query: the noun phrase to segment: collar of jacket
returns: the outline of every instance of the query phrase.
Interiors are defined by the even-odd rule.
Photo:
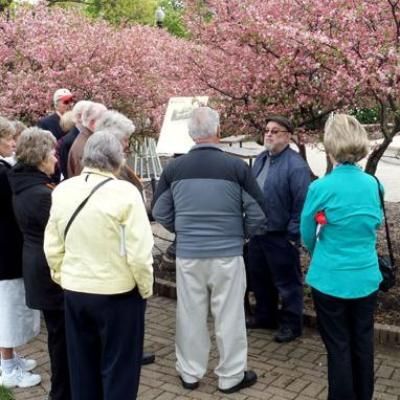
[[[223,151],[218,145],[219,144],[207,143],[203,143],[201,144],[197,144],[193,146],[190,150],[191,151],[207,149],[209,149]]]
[[[94,168],[86,167],[82,170],[81,175],[89,174],[90,175],[99,175],[105,177],[110,177],[114,179],[117,179],[113,173],[101,170]]]
[[[253,169],[255,176],[257,176],[264,165],[267,158],[270,157],[272,161],[273,160],[277,159],[285,153],[287,152],[287,151],[290,147],[290,145],[287,145],[282,151],[274,155],[270,155],[270,153],[266,150],[265,150],[257,156],[256,161],[253,167]]]
[[[0,162],[2,166],[3,164],[6,168],[11,169],[12,167],[12,166],[4,157],[0,156]]]
[[[265,153],[265,159],[268,155],[271,159],[276,159],[278,158],[286,152],[290,147],[289,143],[285,148],[283,148],[280,152],[275,154],[270,154],[267,149],[263,154]]]

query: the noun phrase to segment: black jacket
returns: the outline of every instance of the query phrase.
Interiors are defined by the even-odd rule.
[[[63,309],[63,292],[60,286],[53,281],[50,276],[50,272],[43,249],[44,233],[49,216],[52,187],[49,179],[46,175],[35,168],[29,167],[22,164],[17,164],[11,171],[9,175],[9,179],[14,196],[14,208],[16,217],[24,238],[23,251],[23,274],[26,292],[26,300],[28,307],[35,309],[46,310]]]
[[[8,179],[8,174],[11,168],[11,166],[3,160],[0,160],[0,280],[5,280],[21,278],[22,276],[22,236],[15,218],[12,203],[12,194]]]

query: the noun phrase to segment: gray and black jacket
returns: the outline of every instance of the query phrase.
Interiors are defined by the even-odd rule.
[[[242,255],[244,238],[253,235],[261,225],[265,224],[264,197],[247,164],[238,158],[226,154],[215,145],[209,144],[195,145],[189,153],[170,162],[162,173],[155,195],[153,205],[153,217],[167,229],[177,234],[177,256],[183,258],[205,258],[228,257]]]

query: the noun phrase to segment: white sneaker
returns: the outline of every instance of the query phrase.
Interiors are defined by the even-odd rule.
[[[21,357],[17,355],[16,357],[17,361],[17,365],[18,365],[25,371],[32,371],[37,366],[37,362],[36,361],[32,359],[28,359]]]
[[[22,369],[26,371],[30,371],[37,367],[37,363],[35,360],[31,359],[26,359],[17,355],[15,356],[17,365],[21,367]],[[2,370],[1,365],[0,363],[0,375],[2,374]]]
[[[20,366],[16,366],[10,374],[3,372],[1,382],[2,385],[7,388],[16,388],[14,387],[22,388],[26,388],[38,385],[41,381],[41,376],[37,374],[33,374],[30,372],[24,371]]]

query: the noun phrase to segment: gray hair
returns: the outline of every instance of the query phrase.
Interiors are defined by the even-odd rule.
[[[49,155],[54,148],[55,150],[56,139],[51,132],[35,127],[28,128],[23,131],[17,140],[16,155],[17,160],[29,166],[38,167]]]
[[[94,123],[94,127],[96,125],[97,121],[101,118],[103,114],[107,109],[103,104],[99,103],[92,102],[86,107],[84,107],[82,114],[81,122],[84,127],[90,129],[90,125]]]
[[[202,138],[216,136],[218,132],[220,121],[218,112],[217,112],[209,107],[200,107],[193,110],[190,121],[188,126],[189,130],[189,134],[194,140]]]
[[[82,101],[78,101],[73,107],[71,111],[72,111],[72,118],[75,124],[82,124],[82,115],[86,107],[87,107],[94,102],[92,102],[87,100],[80,100]]]
[[[82,162],[85,167],[95,168],[103,171],[112,172],[118,170],[124,161],[124,155],[122,146],[119,140],[113,135],[105,131],[98,131],[91,135],[86,144],[84,150],[83,158]]]
[[[27,126],[25,124],[18,120],[13,120],[15,121],[11,121],[15,130],[15,138],[18,138],[21,133],[26,129],[27,129]]]
[[[9,138],[11,135],[13,138],[16,132],[12,122],[5,118],[0,116],[0,140],[5,138]]]
[[[113,134],[116,135],[119,140],[121,140],[126,137],[130,137],[135,131],[135,126],[131,120],[121,113],[117,111],[113,110],[107,110],[102,116],[96,123],[95,128],[96,131],[108,131]]]

